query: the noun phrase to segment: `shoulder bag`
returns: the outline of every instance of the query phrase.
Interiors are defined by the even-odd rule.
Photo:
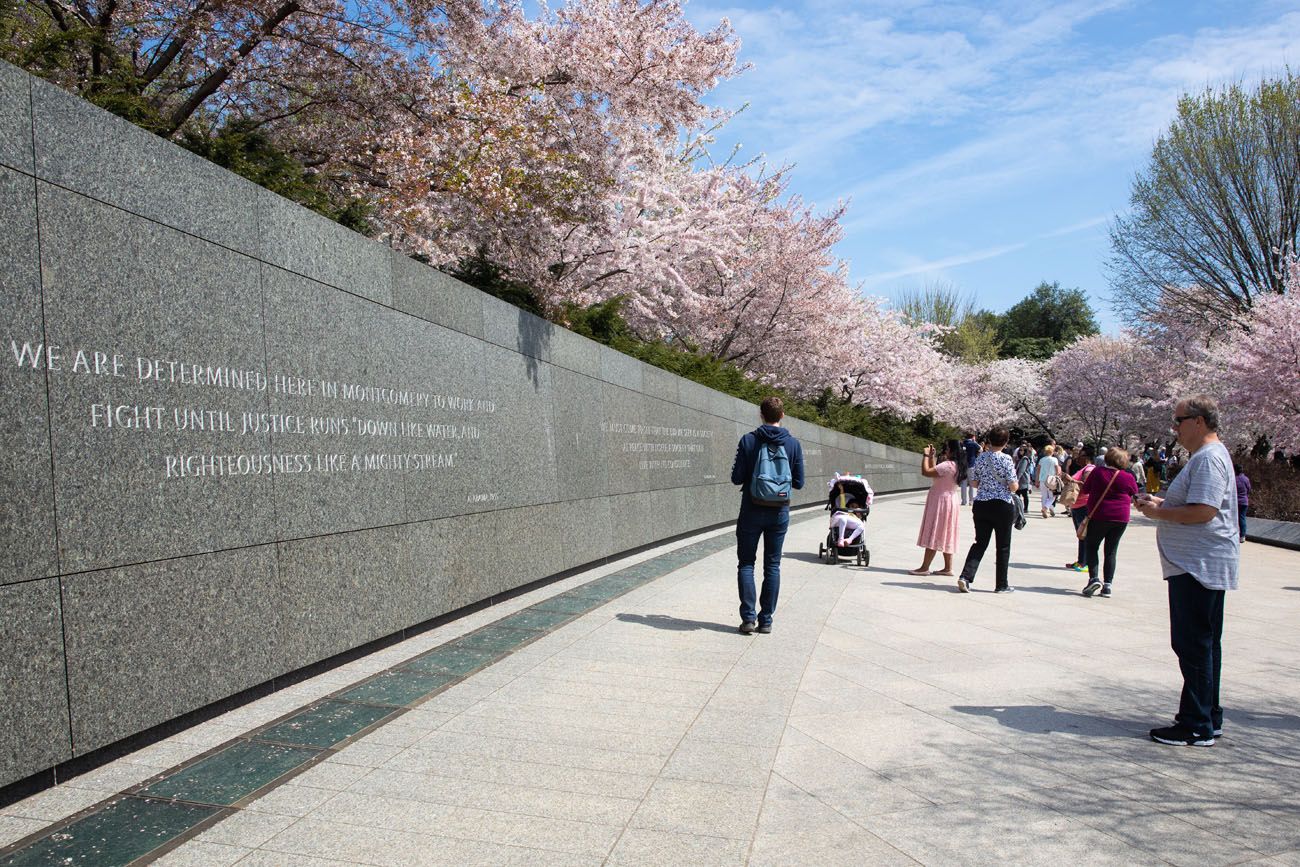
[[[1092,505],[1087,516],[1080,524],[1075,534],[1080,541],[1086,539],[1089,524],[1091,519],[1104,500],[1107,494],[1119,473],[1119,470],[1112,470],[1112,475],[1101,495]]]

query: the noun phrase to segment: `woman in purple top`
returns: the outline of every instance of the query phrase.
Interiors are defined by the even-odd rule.
[[[1138,491],[1134,478],[1127,470],[1130,459],[1129,454],[1123,449],[1116,447],[1108,450],[1105,456],[1105,465],[1090,473],[1083,484],[1079,499],[1087,498],[1088,524],[1085,546],[1089,580],[1082,593],[1089,598],[1100,589],[1103,599],[1112,596],[1112,585],[1115,573],[1118,544],[1130,521],[1130,506]],[[1104,542],[1104,580],[1098,579],[1099,551]]]

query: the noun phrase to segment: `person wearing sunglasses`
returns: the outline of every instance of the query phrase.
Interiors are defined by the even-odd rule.
[[[1178,401],[1171,429],[1190,457],[1161,498],[1145,495],[1134,502],[1139,512],[1157,523],[1157,545],[1168,590],[1172,644],[1184,681],[1178,712],[1172,725],[1152,729],[1149,736],[1159,744],[1211,746],[1222,733],[1223,713],[1220,701],[1221,645],[1226,591],[1238,588],[1239,551],[1236,488],[1231,455],[1218,437],[1219,410],[1215,400],[1202,394]]]

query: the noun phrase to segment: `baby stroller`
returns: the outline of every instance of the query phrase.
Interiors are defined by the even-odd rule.
[[[847,513],[855,516],[864,523],[875,493],[863,477],[856,475],[845,475],[837,473],[829,483],[829,495],[826,509],[831,512],[832,525],[823,544],[819,544],[819,558],[828,564],[836,564],[841,559],[855,558],[858,566],[870,566],[870,553],[865,544],[865,529],[847,544],[838,546],[838,534],[834,524],[837,513]],[[849,506],[856,501],[856,506]]]

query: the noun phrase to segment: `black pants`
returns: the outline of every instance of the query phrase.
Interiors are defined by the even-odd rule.
[[[1071,507],[1070,512],[1076,534],[1083,521],[1088,516],[1088,506],[1082,507]],[[1081,539],[1077,543],[1077,553],[1075,563],[1078,565],[1087,565],[1087,554],[1085,540]]]
[[[1007,575],[1010,557],[1011,538],[1014,519],[1014,504],[1009,501],[994,499],[974,502],[972,509],[975,527],[975,541],[970,548],[960,576],[972,584],[992,535],[996,534],[996,588],[1008,587]]]
[[[1099,551],[1104,543],[1104,559],[1103,584],[1111,585],[1115,576],[1117,551],[1120,540],[1128,525],[1126,522],[1098,521],[1094,520],[1089,522],[1085,543],[1086,549],[1086,561],[1089,571],[1090,581],[1096,579],[1098,573]]]
[[[1177,657],[1184,682],[1176,721],[1198,734],[1206,735],[1222,726],[1223,713],[1220,702],[1221,646],[1223,626],[1225,591],[1207,589],[1191,575],[1184,573],[1167,578],[1171,629],[1171,645]]]
[[[1022,483],[1017,495],[1021,497],[1023,504],[1025,513],[1028,514],[1029,510],[1030,495],[1029,492],[1030,483]]]

